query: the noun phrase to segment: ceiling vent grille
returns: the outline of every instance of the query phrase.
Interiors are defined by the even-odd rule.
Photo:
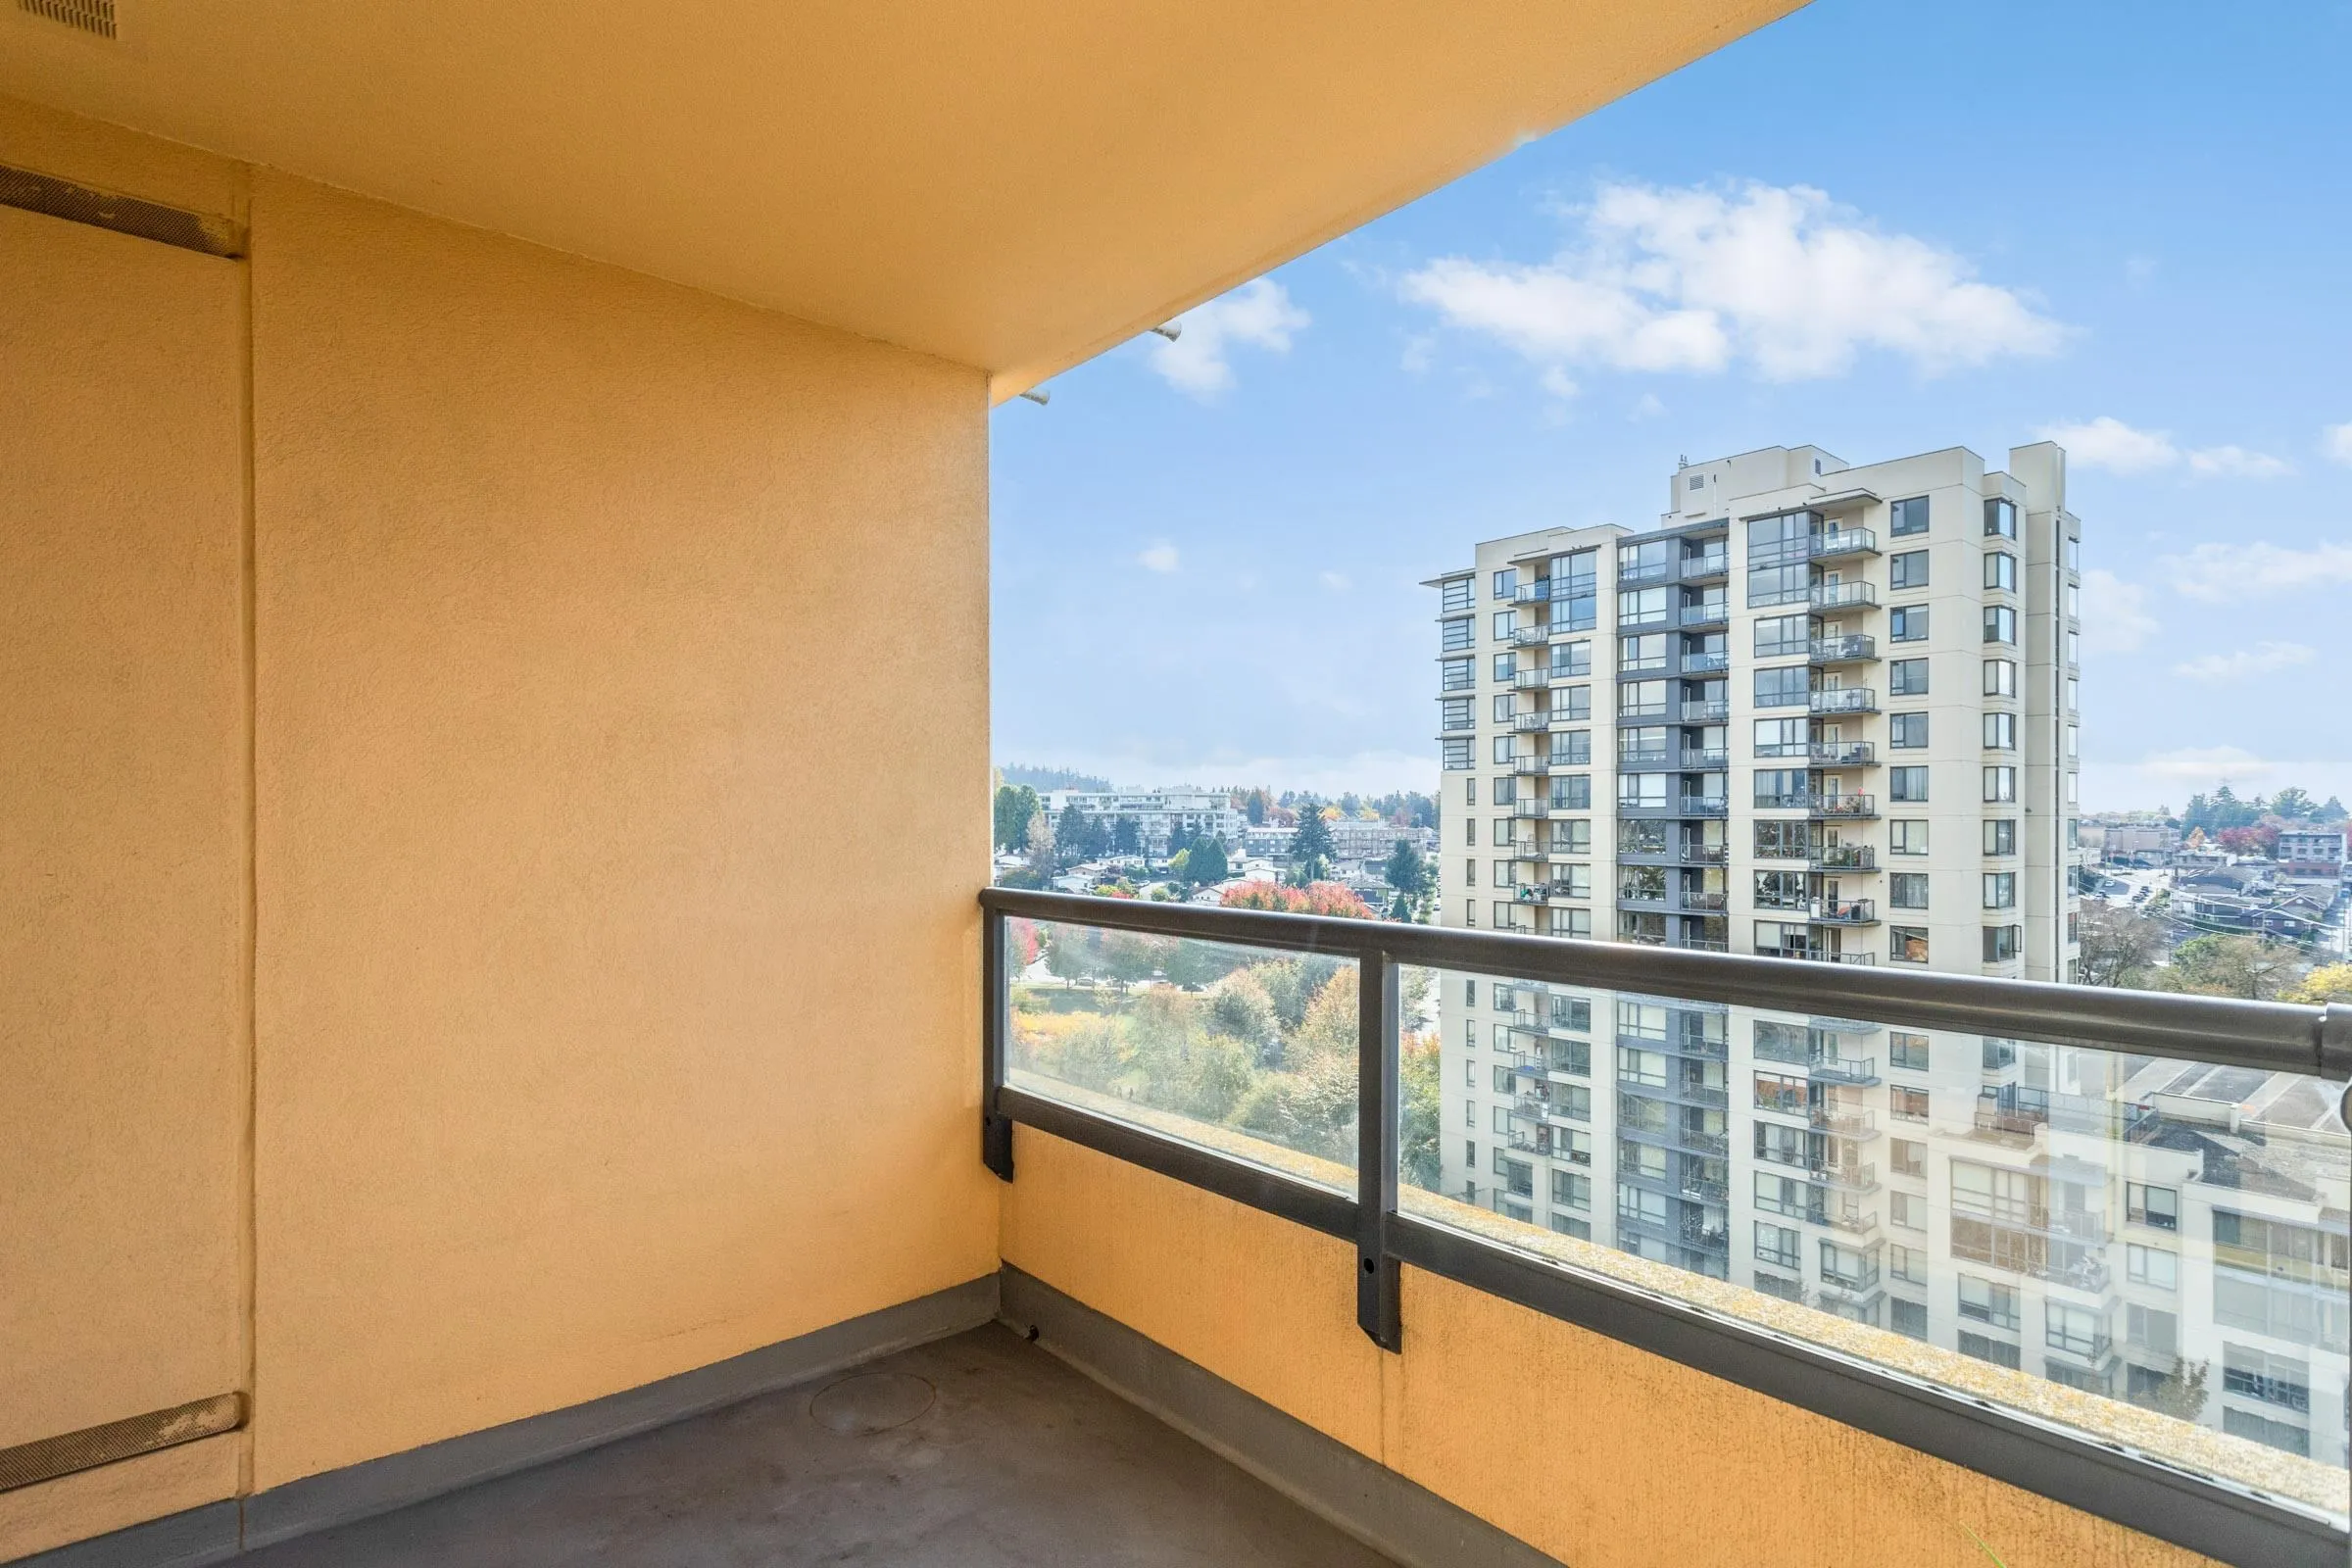
[[[245,1407],[242,1394],[231,1393],[0,1450],[0,1493],[236,1430],[244,1421]]]
[[[20,9],[24,12],[110,39],[117,37],[116,0],[19,0]]]
[[[242,227],[228,219],[191,212],[115,193],[106,192],[38,173],[0,166],[0,206],[12,207],[215,256],[232,258],[243,255],[246,235]]]

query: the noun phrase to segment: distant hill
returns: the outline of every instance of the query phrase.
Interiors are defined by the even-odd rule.
[[[1071,789],[1094,792],[1109,792],[1112,787],[1109,780],[1068,769],[1014,764],[1002,766],[1001,771],[1006,785],[1025,785],[1040,792],[1057,789]]]

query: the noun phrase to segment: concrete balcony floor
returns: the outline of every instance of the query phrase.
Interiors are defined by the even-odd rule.
[[[544,1568],[585,1563],[695,1568],[786,1568],[838,1563],[981,1568],[1044,1565],[1215,1568],[1368,1568],[1390,1562],[1268,1487],[997,1324],[442,1497],[250,1554],[244,1568]]]

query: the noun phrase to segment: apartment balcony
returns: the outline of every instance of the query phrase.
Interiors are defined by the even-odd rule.
[[[1550,808],[1541,796],[1533,798],[1515,799],[1508,808],[1510,817],[1518,820],[1542,820],[1549,814]]]
[[[1876,765],[1875,746],[1868,742],[1817,742],[1808,743],[1804,757],[1815,767],[1843,767]]]
[[[1848,1193],[1864,1194],[1877,1191],[1880,1186],[1876,1164],[1866,1163],[1813,1164],[1807,1166],[1807,1174],[1814,1181]]]
[[[1512,595],[1512,601],[1515,605],[1524,606],[1546,604],[1551,600],[1551,578],[1538,578],[1531,581],[1517,584]]]
[[[1676,765],[1675,754],[1666,748],[1639,748],[1629,749],[1621,747],[1616,758],[1619,769],[1665,769]]]
[[[1850,1236],[1866,1238],[1876,1233],[1881,1225],[1877,1215],[1862,1209],[1821,1204],[1815,1204],[1807,1208],[1804,1216],[1808,1223],[1836,1230]]]
[[[367,8],[43,4],[17,7],[0,130],[0,335],[20,417],[0,422],[8,494],[0,670],[0,809],[35,855],[0,865],[0,910],[34,935],[0,985],[6,1137],[0,1550],[63,1563],[899,1565],[1859,1562],[1958,1556],[1953,1497],[2014,1561],[2344,1561],[2343,1505],[2275,1450],[2248,1476],[2217,1435],[2187,1448],[2032,1383],[1809,1323],[1723,1279],[1724,1226],[1673,1227],[1704,1283],[1417,1187],[1399,1139],[1401,955],[1492,986],[1597,993],[1631,969],[1772,1007],[1788,976],[1743,960],[1188,905],[971,889],[985,808],[955,789],[796,832],[799,780],[865,776],[901,750],[976,779],[987,761],[989,407],[1506,142],[1684,65],[1772,7],[1465,7],[1188,11],[1179,117],[1163,17],[1109,5],[1065,27],[914,0],[882,20],[843,7],[538,7],[523,25],[380,25]],[[2293,1072],[2339,1059],[2318,1012],[1905,981],[1841,993],[1826,971],[1803,998],[2023,1038],[2062,1006],[2070,1041]],[[1049,981],[1054,963],[1152,968],[1196,940],[1299,978],[1341,961],[1301,1073],[1219,1052],[1249,1109],[1166,1094],[1153,1021],[1193,1023],[1232,995]],[[849,647],[864,607],[808,584],[907,583],[920,574],[926,632],[833,662],[824,706],[779,649]],[[920,678],[933,714],[921,740],[829,718]],[[1520,1148],[1607,1173],[1615,1157],[1545,1127]],[[1500,1487],[1460,1435],[1528,1430]],[[890,1042],[888,1085],[840,1067],[841,1040]],[[1670,1127],[1665,1147],[1731,1164],[1724,1129]],[[997,584],[1001,625],[1068,587]],[[1855,1475],[1931,1478],[1828,1506]],[[1445,592],[1490,614],[1484,563]],[[60,29],[122,12],[122,41]]]
[[[1683,654],[1680,662],[1681,671],[1687,674],[1699,674],[1720,673],[1729,669],[1730,658],[1728,652],[1696,652]]]
[[[1808,660],[1813,665],[1870,662],[1877,659],[1875,638],[1866,634],[1850,634],[1837,637],[1811,639],[1808,644]]]
[[[1828,1054],[1816,1054],[1804,1064],[1810,1078],[1823,1082],[1860,1086],[1874,1085],[1880,1081],[1875,1058],[1855,1057]]]
[[[1877,1137],[1878,1130],[1874,1112],[1867,1107],[1824,1102],[1810,1105],[1805,1113],[1809,1124],[1816,1129],[1851,1139],[1868,1139]]]
[[[1772,947],[1760,945],[1755,949],[1757,956],[1826,963],[1867,966],[1876,966],[1877,955],[1866,952],[1843,951],[1823,946],[1793,946]]]
[[[1806,857],[1808,864],[1819,871],[1875,871],[1875,848],[1867,845],[1833,845],[1815,844]]]
[[[1722,817],[1728,815],[1728,799],[1721,796],[1707,796],[1686,795],[1679,798],[1676,814],[1686,818]]]
[[[1728,575],[1730,567],[1730,556],[1728,550],[1716,550],[1692,557],[1686,557],[1679,564],[1681,579],[1686,582],[1697,582]]]
[[[1877,693],[1871,688],[1835,688],[1814,690],[1809,695],[1808,710],[1815,714],[1836,714],[1873,712],[1878,710]]]
[[[1550,719],[1547,710],[1514,712],[1511,721],[1511,727],[1516,733],[1544,732],[1549,726]]]
[[[1550,682],[1550,674],[1545,666],[1537,663],[1513,668],[1512,685],[1519,690],[1543,690],[1547,688]]]
[[[1507,640],[1515,647],[1524,648],[1544,646],[1548,643],[1551,634],[1548,626],[1540,624],[1515,627]]]
[[[1703,1108],[1726,1109],[1729,1104],[1729,1092],[1725,1086],[1673,1078],[1661,1083],[1620,1077],[1614,1086],[1621,1092]]]
[[[1644,563],[1630,568],[1619,568],[1616,581],[1620,589],[1652,585],[1676,580],[1678,575],[1677,564],[1673,560]]]
[[[1709,953],[1729,953],[1728,939],[1690,935],[1670,935],[1665,942],[1665,946],[1686,951]]]
[[[1727,625],[1729,620],[1729,608],[1727,604],[1716,602],[1682,607],[1677,620],[1683,628],[1701,628]]]
[[[1591,1114],[1575,1114],[1564,1104],[1543,1095],[1523,1093],[1515,1097],[1516,1114],[1529,1119],[1571,1130],[1589,1129]]]
[[[1808,555],[1817,561],[1880,554],[1875,534],[1871,529],[1859,527],[1829,528],[1808,538]]]
[[[1619,1209],[1616,1218],[1620,1238],[1630,1235],[1647,1236],[1685,1248],[1716,1252],[1729,1250],[1729,1227],[1720,1219],[1710,1222],[1698,1212],[1683,1206],[1680,1216],[1662,1219],[1645,1216],[1638,1210]]]
[[[1676,761],[1681,768],[1688,770],[1702,770],[1723,768],[1729,764],[1730,757],[1729,749],[1722,747],[1686,747],[1676,754]]]
[[[1686,842],[1673,852],[1675,859],[1684,864],[1710,865],[1720,865],[1728,862],[1728,846]]]
[[[1511,771],[1519,776],[1540,778],[1546,777],[1557,766],[1565,766],[1565,763],[1555,763],[1547,755],[1528,753],[1514,755],[1511,764]]]
[[[1552,880],[1519,886],[1514,894],[1518,902],[1530,904],[1554,905],[1591,902],[1591,888],[1561,880]]]
[[[1875,608],[1878,603],[1875,587],[1867,582],[1848,582],[1837,584],[1820,584],[1810,588],[1806,601],[1816,611],[1857,610]]]
[[[1717,891],[1678,891],[1673,894],[1669,907],[1677,911],[1721,914],[1727,909],[1727,894]]]
[[[1861,820],[1875,818],[1879,815],[1874,795],[1855,793],[1827,794],[1816,792],[1809,796],[1803,807],[1810,817],[1827,820]]]
[[[1805,907],[1804,916],[1809,923],[1841,926],[1864,926],[1878,924],[1878,917],[1873,900],[1814,900]]]
[[[1679,721],[1687,723],[1719,723],[1729,720],[1730,705],[1727,699],[1688,699],[1681,702],[1675,710]]]

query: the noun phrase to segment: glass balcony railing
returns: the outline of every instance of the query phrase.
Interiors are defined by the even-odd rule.
[[[1720,601],[1683,606],[1679,615],[1679,624],[1687,628],[1702,627],[1727,624],[1729,617],[1728,605]]]
[[[1494,933],[992,890],[986,1148],[1005,1173],[1019,1156],[1000,1128],[1024,1122],[1354,1243],[1361,1320],[1376,1339],[1400,1320],[1394,1272],[1403,1261],[1741,1380],[1742,1356],[1773,1355],[1770,1388],[1800,1402],[1860,1374],[1871,1394],[1830,1413],[1867,1428],[1894,1400],[1889,1436],[1966,1465],[2000,1446],[2011,1483],[2062,1492],[2070,1443],[2111,1487],[2122,1477],[2170,1508],[2212,1493],[2225,1557],[2301,1562],[2294,1541],[2340,1544],[2352,1500],[2343,1411],[2352,1390],[2352,1151],[2337,1112],[2340,1088],[2308,1069],[2352,1064],[2352,1038],[2316,1008],[1909,973],[1840,974],[1873,956],[1800,948],[1819,967],[1712,956],[1671,911],[1656,937],[1692,950],[1503,940]],[[1855,922],[1871,901],[1814,901],[1800,914]],[[1644,1314],[1686,1308],[1671,1336],[1645,1337]],[[1719,1321],[1737,1323],[1721,1358],[1698,1352]],[[1366,1051],[1387,1054],[1394,1072],[1359,1072]],[[2253,1429],[2230,1411],[2260,1405],[2271,1425]],[[1677,1044],[1694,1027],[1707,1037],[1697,1057]],[[1852,1049],[1877,1032],[1893,1054]]]
[[[1875,764],[1875,746],[1868,742],[1816,742],[1807,744],[1805,756],[1813,766],[1851,766]]]
[[[1680,666],[1685,673],[1713,673],[1727,670],[1730,662],[1728,652],[1697,652],[1683,654]]]
[[[1877,657],[1875,637],[1865,634],[1851,634],[1831,638],[1818,638],[1810,640],[1807,647],[1808,658],[1812,663],[1831,663],[1874,661]]]
[[[1817,689],[1809,694],[1809,710],[1817,714],[1874,712],[1878,710],[1877,692],[1868,688]]]
[[[1685,558],[1680,564],[1680,573],[1683,581],[1695,581],[1726,575],[1730,567],[1730,553],[1724,549]]]
[[[1841,901],[1814,900],[1806,909],[1806,918],[1810,923],[1844,925],[1867,925],[1877,923],[1878,918],[1874,902],[1870,900],[1845,900]]]
[[[1816,560],[1864,554],[1877,555],[1879,551],[1875,533],[1867,528],[1850,526],[1827,529],[1809,537],[1809,554]]]
[[[1835,584],[1816,584],[1809,590],[1808,601],[1813,609],[1823,611],[1871,608],[1878,604],[1875,587],[1865,582],[1847,582]]]
[[[1686,795],[1679,798],[1678,814],[1687,817],[1705,817],[1724,816],[1728,814],[1728,799],[1721,796]]]
[[[1875,869],[1875,848],[1867,845],[1814,845],[1805,857],[1813,867],[1825,870],[1846,870],[1865,871]]]
[[[1529,665],[1513,668],[1512,683],[1516,689],[1544,689],[1549,684],[1548,671],[1543,665]]]

